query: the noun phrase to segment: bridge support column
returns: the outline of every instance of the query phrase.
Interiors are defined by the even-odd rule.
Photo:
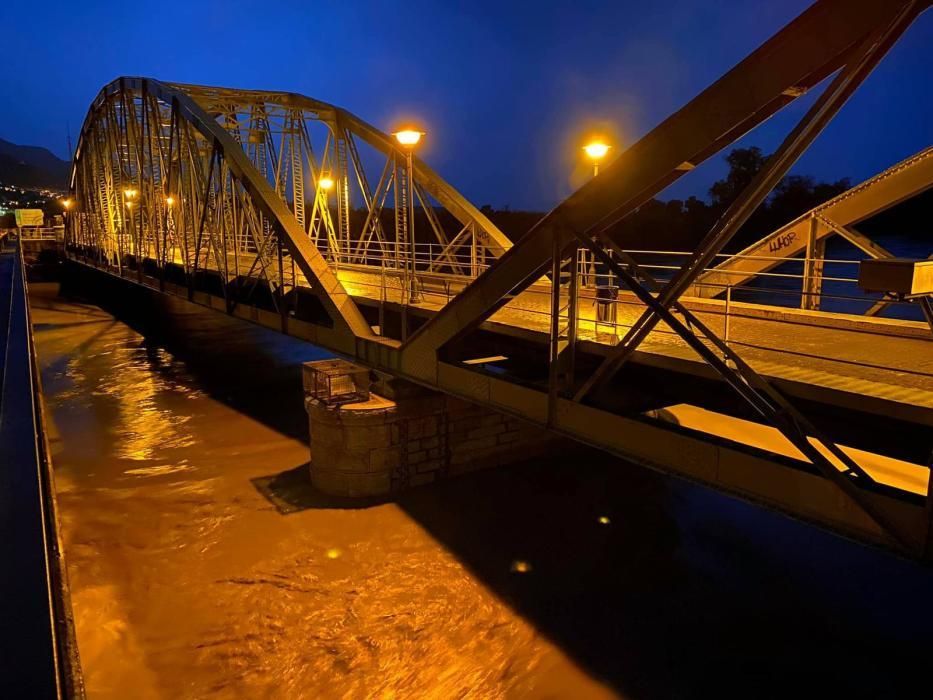
[[[808,310],[819,310],[821,306],[821,297],[823,282],[825,252],[826,248],[826,237],[820,237],[819,232],[820,221],[815,217],[810,218],[805,254],[804,273],[801,301],[801,308]]]
[[[378,375],[366,400],[337,404],[329,403],[316,395],[313,376],[317,362],[304,365],[305,406],[309,417],[312,484],[328,496],[361,497],[387,495],[471,471],[498,466],[534,457],[554,448],[558,439],[543,429],[518,419],[394,378]]]

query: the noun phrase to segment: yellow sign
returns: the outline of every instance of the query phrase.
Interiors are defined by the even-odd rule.
[[[42,209],[14,209],[16,227],[40,227],[44,225],[44,215]]]

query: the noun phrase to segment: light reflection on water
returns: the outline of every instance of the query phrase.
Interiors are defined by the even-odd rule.
[[[289,472],[301,480],[307,459],[298,364],[321,353],[302,343],[229,320],[213,312],[179,313],[173,330],[187,341],[178,346],[168,334],[141,335],[97,309],[56,300],[47,290],[34,290],[34,312],[44,387],[56,430],[52,444],[80,647],[92,698],[269,697],[585,698],[618,695],[635,697],[794,696],[802,683],[831,680],[837,696],[897,696],[923,676],[931,650],[931,572],[697,487],[667,480],[586,450],[573,461],[556,458],[465,477],[433,488],[414,490],[397,502],[353,509],[311,498],[302,511],[284,516],[255,489],[250,480]]]
[[[190,416],[179,414],[167,407],[159,407],[158,398],[164,393],[175,393],[186,398],[197,398],[200,392],[175,380],[167,381],[165,372],[161,370],[169,353],[159,348],[156,353],[149,353],[148,348],[138,346],[124,347],[116,346],[107,356],[112,370],[100,378],[93,393],[111,398],[119,413],[119,439],[116,457],[138,461],[150,461],[164,450],[188,447],[195,444],[195,438],[183,428]],[[133,473],[145,473],[137,469]]]
[[[252,485],[251,479],[301,467],[308,458],[306,442],[282,433],[297,432],[293,419],[277,415],[303,409],[294,358],[303,351],[287,342],[279,355],[244,352],[254,328],[238,326],[229,337],[207,317],[186,328],[198,342],[227,341],[221,358],[210,357],[214,375],[195,377],[178,356],[90,307],[71,306],[50,296],[51,289],[35,289],[33,301],[44,384],[56,430],[53,451],[80,651],[91,698],[266,697],[544,697],[549,690],[591,698],[614,696],[502,602],[397,504],[385,504],[365,509],[317,508],[283,517]],[[264,423],[236,409],[248,401],[266,412]],[[304,345],[303,356],[321,353]]]

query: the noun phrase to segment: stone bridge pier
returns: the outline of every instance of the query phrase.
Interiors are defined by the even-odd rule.
[[[493,467],[538,456],[565,441],[530,423],[384,374],[372,372],[346,362],[329,360],[306,363],[303,367],[305,406],[309,418],[311,481],[318,490],[329,495],[347,497],[366,497],[387,495],[471,471]],[[341,369],[357,378],[354,396],[333,397],[321,391],[321,370]],[[347,383],[331,374],[333,384]]]

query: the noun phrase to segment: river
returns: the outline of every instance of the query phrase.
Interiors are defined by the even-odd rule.
[[[500,698],[707,697],[740,692],[751,697],[800,695],[827,681],[839,697],[894,696],[927,679],[933,626],[933,571],[889,554],[866,548],[688,483],[663,477],[583,448],[576,459],[542,459],[417,489],[392,502],[360,505],[329,501],[307,487],[308,452],[300,386],[299,362],[324,355],[308,344],[205,310],[192,311],[166,299],[169,323],[155,324],[151,308],[118,318],[93,304],[60,297],[54,284],[31,286],[33,318],[51,434],[57,493],[81,659],[90,698]]]

